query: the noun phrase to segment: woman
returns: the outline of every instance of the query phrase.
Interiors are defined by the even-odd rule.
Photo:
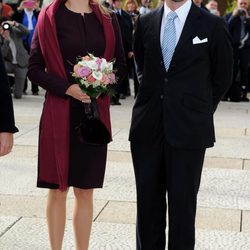
[[[13,107],[10,90],[6,71],[4,63],[1,52],[1,48],[0,50],[0,156],[3,156],[7,154],[11,151],[13,144],[13,133],[17,132],[18,131],[15,125]]]
[[[119,27],[115,15],[110,13],[94,0],[69,0],[65,2],[61,0],[56,0],[41,12],[37,24],[37,30],[33,39],[28,76],[30,80],[37,83],[47,90],[40,126],[39,147],[38,179],[37,186],[49,188],[47,211],[47,217],[51,247],[54,250],[61,249],[65,225],[66,199],[68,187],[73,185],[75,198],[73,221],[76,243],[76,249],[81,250],[88,249],[93,211],[93,188],[102,188],[105,169],[107,149],[107,145],[90,145],[81,142],[75,128],[80,125],[84,110],[83,105],[90,102],[90,97],[82,92],[71,76],[76,57],[83,56],[90,52],[99,57],[103,57],[109,60],[116,58],[117,77],[122,77],[125,71],[124,67],[125,62]],[[97,99],[98,108],[101,120],[109,134],[109,142],[111,139],[111,132],[109,106],[110,102],[108,96],[102,96]]]

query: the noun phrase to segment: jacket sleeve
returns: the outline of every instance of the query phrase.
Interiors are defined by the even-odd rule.
[[[141,17],[139,16],[137,20],[136,27],[134,35],[134,39],[133,46],[135,61],[136,70],[139,83],[141,83],[142,79],[144,63],[144,53],[143,38],[143,34],[141,21]]]
[[[7,75],[5,69],[4,62],[2,57],[1,50],[0,51],[0,132],[7,132],[14,133],[18,131],[16,127],[15,128],[14,114],[12,101]]]
[[[68,81],[61,78],[55,75],[50,74],[46,72],[46,68],[43,56],[41,51],[38,34],[35,32],[32,43],[29,62],[28,71],[28,78],[33,82],[37,84],[48,91],[49,91],[54,94],[63,98],[64,98],[68,97],[64,94],[71,85]]]
[[[233,62],[233,52],[232,47],[231,38],[228,31],[227,26],[223,19],[219,19],[218,21],[211,40],[210,50],[211,66],[212,85],[213,95],[213,107],[214,111],[215,111],[219,102],[222,98],[230,86],[232,82]]]

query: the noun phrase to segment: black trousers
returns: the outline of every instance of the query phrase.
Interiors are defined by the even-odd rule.
[[[168,236],[168,250],[193,250],[195,243],[195,222],[197,195],[200,183],[202,169],[205,153],[205,149],[192,150],[184,149],[177,149],[170,146],[160,135],[152,144],[141,144],[135,142],[131,142],[131,149],[134,167],[136,181],[137,195],[137,243],[136,250],[165,250],[166,240],[165,232],[166,226],[166,211],[168,203],[168,215],[169,213],[168,224],[169,229]],[[167,193],[168,202],[165,201]]]

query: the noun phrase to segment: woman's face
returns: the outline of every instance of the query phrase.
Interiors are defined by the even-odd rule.
[[[135,4],[133,3],[128,3],[127,6],[127,10],[130,12],[134,12],[135,10]]]

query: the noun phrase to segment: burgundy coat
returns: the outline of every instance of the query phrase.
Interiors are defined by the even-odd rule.
[[[57,96],[48,91],[46,94],[40,125],[38,162],[39,166],[39,181],[49,183],[58,183],[61,190],[66,190],[68,186],[69,144],[69,99]],[[66,72],[65,71],[62,56],[58,42],[55,21],[55,12],[63,1],[61,0],[56,0],[41,12],[38,20],[37,29],[41,50],[43,55],[46,67],[48,73],[55,75],[63,79],[67,80]],[[92,3],[91,6],[98,19],[103,26],[106,43],[106,47],[104,57],[108,60],[113,59],[115,47],[115,36],[112,23],[112,18],[102,14],[98,6]],[[110,141],[112,137],[111,135],[110,112],[110,101],[108,96],[97,99],[98,107],[101,120],[110,133]],[[32,45],[31,50],[34,49]]]

